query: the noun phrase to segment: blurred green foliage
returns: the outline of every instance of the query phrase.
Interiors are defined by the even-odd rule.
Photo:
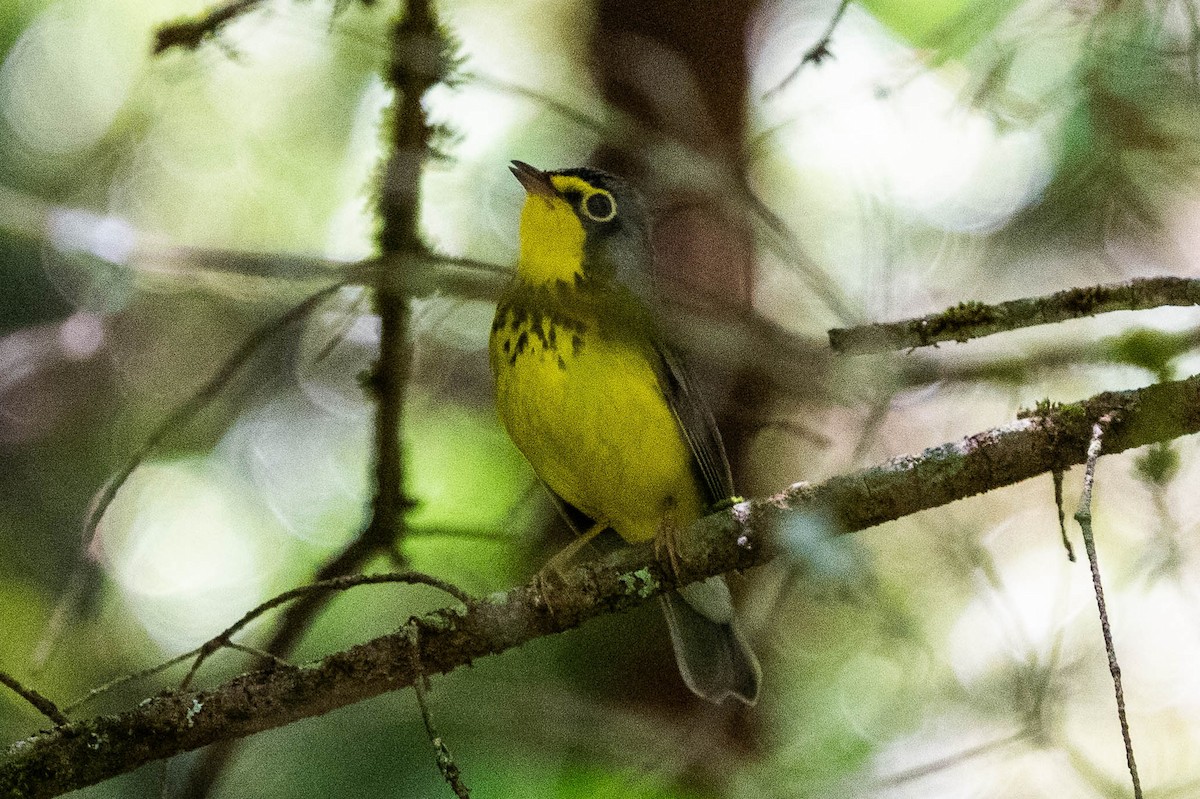
[[[388,95],[380,78],[396,3],[269,2],[196,50],[149,56],[154,27],[178,15],[203,13],[203,2],[44,0],[0,11],[0,570],[0,666],[59,701],[175,654],[228,624],[255,601],[304,581],[355,534],[369,502],[371,408],[357,379],[375,355],[369,303],[347,291],[295,329],[278,333],[192,424],[173,433],[131,481],[96,542],[81,542],[80,525],[97,490],[171,410],[192,396],[249,334],[314,289],[281,258],[267,277],[239,274],[225,251],[314,255],[333,276],[342,262],[371,256]],[[707,708],[679,684],[661,619],[652,608],[595,623],[433,680],[434,716],[479,797],[1098,796],[1123,778],[1110,718],[1088,716],[1111,701],[1083,570],[1066,571],[1048,480],[1003,490],[838,541],[819,523],[791,529],[788,556],[736,583],[747,626],[766,665],[765,697],[754,711]],[[790,332],[815,338],[840,311],[815,296],[804,270],[817,270],[856,314],[896,318],[1164,270],[1195,275],[1196,51],[1194,28],[1173,4],[1078,8],[1038,2],[868,0],[852,5],[830,45],[838,58],[805,69],[778,99],[745,98],[756,133],[745,163],[717,163],[676,141],[632,142],[650,189],[712,190],[756,232],[755,309]],[[751,437],[743,495],[762,495],[1004,423],[1043,397],[1067,400],[1196,369],[1194,320],[1187,310],[1144,313],[1136,330],[1108,317],[938,349],[926,359],[839,363],[761,404],[768,419]],[[511,157],[554,168],[588,162],[609,129],[629,134],[592,74],[596,4],[449,0],[438,8],[464,50],[461,81],[428,96],[444,153],[425,167],[422,224],[429,242],[448,254],[504,265],[514,259],[518,189],[503,168]],[[420,300],[413,332],[416,361],[403,433],[415,506],[401,551],[413,565],[483,594],[532,574],[562,536],[530,473],[493,418],[484,348],[491,307],[440,295]],[[1180,754],[1200,741],[1195,722],[1172,714],[1196,700],[1190,677],[1167,668],[1195,654],[1187,628],[1196,445],[1186,441],[1103,462],[1096,519],[1119,626],[1134,706],[1140,745],[1161,771],[1146,782],[1182,793],[1200,777]],[[247,740],[215,797],[445,796],[412,696],[404,692]],[[384,632],[446,600],[434,590],[375,585],[338,597],[314,624],[296,658],[313,658]],[[802,3],[759,5],[745,62],[752,86],[789,71],[827,19]],[[699,93],[683,63],[650,47],[660,59],[641,70],[648,111],[704,130],[684,113]],[[43,666],[33,660],[65,592],[78,583],[88,596]],[[157,795],[160,771],[154,766],[79,793],[86,797]],[[45,724],[12,694],[0,691],[0,737],[15,741]],[[1138,560],[1146,547],[1169,553],[1180,596],[1141,590],[1165,558]],[[174,674],[96,701],[96,712],[125,708],[178,679]],[[737,169],[781,222],[770,226],[729,187]],[[246,667],[247,657],[227,652],[201,672],[206,685]],[[177,788],[195,755],[169,764],[165,784]],[[267,620],[246,633],[261,645]],[[1081,750],[1102,764],[1077,768]],[[180,247],[212,248],[188,259]]]

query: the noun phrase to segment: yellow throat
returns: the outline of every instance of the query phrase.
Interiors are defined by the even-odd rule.
[[[554,175],[549,180],[554,189],[561,194],[553,196],[535,192],[528,193],[521,212],[520,231],[520,257],[518,267],[518,278],[532,285],[537,286],[563,281],[570,284],[582,278],[586,232],[575,210],[563,195],[577,194],[585,200],[597,190],[585,181],[574,176]]]

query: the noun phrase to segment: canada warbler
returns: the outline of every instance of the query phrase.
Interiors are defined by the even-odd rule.
[[[589,537],[608,527],[632,544],[674,535],[702,516],[711,505],[732,497],[732,481],[726,456],[713,420],[678,358],[661,342],[649,304],[638,290],[649,284],[651,260],[648,212],[639,194],[620,178],[588,167],[545,172],[515,160],[511,169],[526,191],[520,226],[520,257],[516,276],[499,301],[490,336],[490,361],[495,376],[498,414],[513,440],[557,499],[590,519]],[[682,677],[694,693],[716,703],[730,695],[750,705],[757,699],[761,668],[736,625],[728,587],[720,577],[690,585],[662,599]]]

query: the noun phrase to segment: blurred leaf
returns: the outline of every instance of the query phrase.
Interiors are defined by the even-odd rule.
[[[1154,374],[1160,379],[1169,379],[1171,371],[1171,363],[1179,354],[1178,335],[1171,334],[1156,330],[1141,328],[1117,337],[1111,341],[1108,355],[1114,362],[1127,364],[1145,369]]]
[[[991,32],[1019,3],[1014,0],[861,0],[861,4],[884,25],[916,47],[934,50],[934,65],[963,56]]]
[[[1141,16],[1124,15],[1107,23],[1105,31],[1077,72],[1074,104],[1062,127],[1059,165],[1041,203],[1019,216],[1009,233],[1028,248],[1053,239],[1091,249],[1101,245],[1113,232],[1131,224],[1139,234],[1152,235],[1162,227],[1164,211],[1193,180],[1200,163],[1200,95],[1194,82],[1171,67],[1158,29]]]
[[[0,262],[3,266],[4,288],[0,295],[0,335],[49,320],[65,318],[73,308],[47,283],[47,276],[42,267],[38,246],[29,242],[0,234]]]
[[[1160,444],[1149,447],[1135,462],[1136,473],[1148,482],[1158,485],[1166,485],[1178,474],[1181,461],[1179,452],[1169,444]]]

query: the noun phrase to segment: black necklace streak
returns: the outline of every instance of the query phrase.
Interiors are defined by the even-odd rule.
[[[492,339],[501,339],[500,348],[510,365],[514,365],[519,357],[526,355],[554,358],[559,368],[565,370],[567,365],[559,348],[560,338],[564,340],[569,336],[572,357],[578,356],[584,348],[584,336],[590,327],[578,315],[570,313],[564,305],[561,291],[553,293],[544,289],[530,289],[526,287],[512,292],[500,301],[491,330]]]

